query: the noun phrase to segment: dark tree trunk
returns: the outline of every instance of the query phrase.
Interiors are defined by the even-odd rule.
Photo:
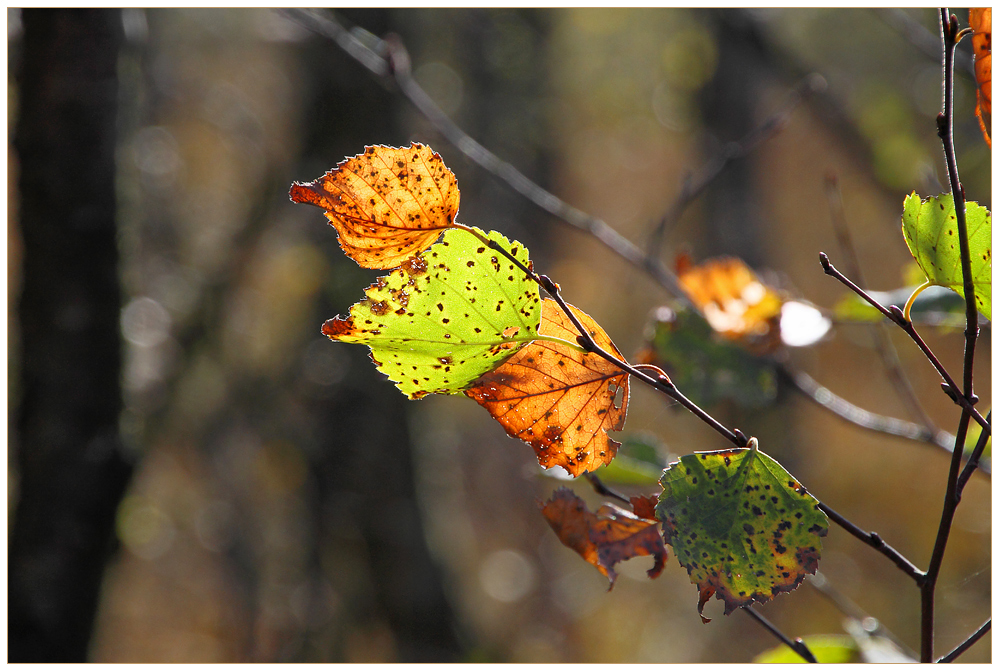
[[[23,66],[19,81],[20,106],[15,144],[20,162],[21,229],[24,247],[23,288],[19,310],[22,350],[22,397],[14,436],[20,493],[9,546],[9,662],[81,662],[86,658],[104,567],[112,550],[114,515],[132,470],[121,449],[117,423],[121,412],[118,253],[116,243],[115,153],[118,98],[117,59],[123,36],[120,10],[26,10],[23,14]]]

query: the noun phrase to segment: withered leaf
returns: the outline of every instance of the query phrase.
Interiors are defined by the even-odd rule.
[[[480,376],[465,393],[482,405],[504,427],[508,434],[533,446],[541,467],[562,466],[574,476],[610,463],[621,444],[608,436],[607,432],[621,430],[625,421],[629,393],[628,375],[597,355],[583,353],[556,342],[537,340],[525,346],[499,367]],[[578,334],[572,322],[552,299],[544,299],[538,335],[556,337],[574,343]],[[599,346],[621,358],[608,336],[589,315],[570,306]],[[620,389],[622,393],[619,405],[615,402]]]
[[[443,230],[453,226],[459,206],[459,192],[456,179],[438,154],[425,145],[414,143],[408,148],[369,145],[364,153],[346,159],[322,177],[311,183],[293,183],[289,195],[292,201],[320,206],[338,233],[339,243],[346,254],[364,268],[387,269],[398,267],[408,258],[432,245]]]
[[[977,94],[976,115],[987,144],[991,146],[991,7],[984,8],[970,8],[969,13],[969,23],[973,30],[972,43],[974,54],[974,68],[978,87]]]
[[[720,257],[708,260],[697,266],[692,265],[686,257],[680,257],[677,264],[678,279],[691,300],[716,332],[731,340],[743,342],[752,351],[761,353],[771,351],[781,343],[780,318],[783,300],[775,291],[763,283],[751,269],[740,259],[731,257]]]
[[[596,514],[590,512],[585,503],[568,488],[559,488],[542,508],[543,514],[563,544],[579,553],[585,560],[599,569],[610,581],[609,590],[613,587],[617,576],[614,566],[621,561],[640,556],[652,555],[655,559],[654,565],[646,574],[651,578],[655,578],[661,573],[667,559],[667,552],[655,521],[640,518],[620,508],[607,504],[600,507]]]

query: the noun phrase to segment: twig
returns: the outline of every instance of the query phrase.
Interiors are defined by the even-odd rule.
[[[888,334],[888,328],[882,321],[871,325],[877,351],[881,358],[887,374],[901,400],[909,407],[912,414],[926,429],[928,434],[934,436],[939,433],[939,429],[923,408],[901,364],[896,350]],[[826,179],[826,192],[830,210],[832,225],[842,251],[847,261],[849,274],[863,286],[867,286],[845,216],[838,178],[832,172]]]
[[[991,619],[989,619],[974,633],[962,643],[952,651],[939,659],[937,663],[951,663],[980,639],[991,629]]]
[[[915,329],[911,321],[905,319],[901,310],[896,305],[886,308],[834,267],[825,253],[821,252],[819,256],[825,273],[834,277],[844,284],[888,318],[902,328],[918,346],[945,382],[942,386],[949,397],[982,426],[986,432],[990,430],[989,425],[973,406],[969,399],[959,392],[959,388],[951,376]],[[978,332],[978,321],[975,328]]]
[[[591,472],[588,472],[583,475],[591,484],[594,490],[600,495],[615,499],[627,504],[631,504],[631,500],[614,490],[606,486],[597,475]]]
[[[974,471],[978,468],[982,471],[984,470],[979,461],[990,437],[988,433],[982,432],[973,451],[972,451],[964,469],[959,477],[956,487],[956,495],[960,499],[965,486]],[[987,422],[991,422],[991,418],[992,410],[986,416]]]
[[[942,430],[933,433],[917,424],[892,417],[877,414],[857,406],[837,395],[804,372],[779,366],[778,373],[788,380],[801,393],[828,411],[848,422],[866,429],[936,446],[951,453],[954,447],[955,437],[949,433]],[[981,470],[986,474],[991,473],[989,468]]]
[[[935,589],[955,513],[960,500],[960,493],[957,486],[959,480],[962,454],[975,400],[973,377],[975,348],[979,330],[975,291],[971,270],[971,259],[965,215],[965,197],[959,176],[953,140],[953,101],[955,48],[960,37],[957,18],[949,13],[947,8],[941,8],[940,13],[943,54],[944,97],[942,113],[938,115],[938,134],[942,142],[955,209],[959,238],[964,292],[966,303],[966,340],[963,373],[963,389],[961,394],[952,382],[951,389],[956,402],[960,398],[965,402],[956,437],[956,443],[950,466],[940,522],[925,581],[921,588],[921,662],[931,662],[933,657]],[[984,426],[983,433],[988,432],[988,426]]]
[[[881,20],[898,32],[918,50],[931,60],[939,62],[941,57],[941,46],[940,39],[924,26],[903,10],[898,8],[878,8],[873,10]],[[964,74],[974,81],[974,64],[970,54],[956,53],[956,64]]]
[[[743,158],[783,130],[787,125],[794,110],[809,96],[826,88],[826,81],[819,75],[814,73],[804,78],[796,85],[780,108],[760,125],[738,141],[728,143],[721,148],[703,169],[700,177],[694,181],[690,173],[685,179],[680,193],[664,214],[650,236],[647,245],[647,255],[652,258],[658,257],[666,231],[676,224],[685,210],[724,170],[732,161]]]
[[[740,609],[747,614],[777,638],[803,658],[807,663],[818,663],[818,661],[800,637],[793,640],[783,633],[768,620],[751,607],[747,606]]]
[[[924,578],[924,573],[892,547],[883,541],[876,532],[865,532],[824,503],[819,501],[818,507],[832,520],[854,536],[887,557],[900,569],[914,580],[918,585],[922,585]]]

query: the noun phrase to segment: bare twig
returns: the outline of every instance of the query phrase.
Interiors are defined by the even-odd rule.
[[[863,624],[866,633],[887,638],[911,657],[915,658],[915,654],[910,651],[906,644],[893,633],[887,629],[881,621],[871,616],[833,585],[822,573],[817,571],[814,575],[807,577],[807,584],[826,598],[843,614]]]
[[[793,640],[783,633],[768,620],[752,608],[748,606],[740,608],[773,635],[798,654],[808,663],[818,663],[818,661],[800,637]]]
[[[982,432],[958,480],[956,487],[957,496],[960,498],[966,484],[971,477],[972,473],[978,468],[980,471],[984,471],[984,467],[979,462],[986,445],[990,437],[989,433]],[[987,422],[991,422],[991,410],[986,417]]]
[[[606,486],[597,475],[591,472],[588,472],[583,475],[591,484],[594,490],[599,494],[622,502],[626,504],[632,504],[629,499],[620,493]]]
[[[940,62],[941,54],[941,39],[908,14],[905,10],[898,8],[878,8],[873,10],[878,15],[880,19],[899,33],[905,38],[919,51],[931,60]],[[974,81],[974,64],[970,54],[956,53],[956,67]]]
[[[952,651],[939,659],[937,663],[951,663],[980,639],[991,629],[991,619],[989,619],[974,633],[962,643]]]
[[[871,325],[877,351],[881,358],[887,374],[899,397],[909,408],[913,417],[920,422],[930,435],[935,436],[939,433],[939,429],[923,408],[911,384],[902,367],[896,350],[889,336],[887,327],[882,321]],[[831,221],[841,249],[847,260],[849,273],[862,287],[867,285],[844,213],[843,202],[836,174],[829,174],[826,181],[826,192],[831,214]]]
[[[884,542],[876,532],[865,532],[832,509],[821,502],[817,505],[828,517],[854,536],[887,557],[901,570],[921,585],[924,579],[924,573],[892,547]]]

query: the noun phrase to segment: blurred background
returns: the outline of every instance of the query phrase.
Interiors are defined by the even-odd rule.
[[[649,557],[625,562],[616,587],[557,540],[537,508],[557,486],[569,485],[595,509],[602,501],[585,482],[563,482],[539,469],[531,448],[507,436],[482,408],[462,396],[409,402],[369,364],[366,348],[329,342],[318,330],[325,319],[346,311],[377,276],[346,259],[320,210],[288,201],[291,181],[310,181],[369,144],[429,143],[457,175],[462,197],[459,221],[522,241],[535,262],[631,356],[645,346],[651,312],[671,298],[658,284],[589,236],[550,216],[479,167],[438,133],[390,81],[376,77],[330,41],[269,10],[8,10],[9,660],[88,660],[98,662],[747,662],[778,642],[741,612],[726,618],[714,599],[704,626],[696,613],[697,591],[672,556],[660,579],[646,579]],[[844,270],[826,185],[833,176],[868,288],[902,288],[911,258],[900,234],[901,200],[913,190],[926,197],[948,190],[935,120],[942,103],[935,10],[338,9],[333,16],[360,37],[396,34],[409,51],[415,80],[471,136],[564,201],[602,219],[642,248],[685,184],[772,115],[786,108],[787,123],[744,157],[733,161],[665,232],[660,257],[737,255],[785,291],[829,310],[845,293],[816,262],[821,250]],[[949,456],[939,448],[859,429],[781,386],[775,402],[752,410],[724,400],[708,409],[726,425],[744,430],[824,502],[925,568],[937,529]],[[989,476],[975,475],[958,511],[937,592],[937,654],[951,650],[990,616],[991,518]],[[919,594],[912,581],[874,551],[832,525],[819,566],[827,584],[879,621],[903,649],[919,650]],[[788,353],[789,361],[837,394],[872,412],[917,422],[889,380],[868,324],[838,323],[824,342]],[[648,447],[661,459],[726,447],[720,436],[657,394],[633,384],[629,419],[618,439]],[[991,209],[991,157],[973,114],[975,91],[968,40],[961,44],[955,95],[955,142],[966,196]],[[791,637],[845,633],[845,611],[808,583],[759,609]],[[960,416],[925,359],[898,330],[889,334],[929,419],[954,434]],[[924,327],[924,337],[953,373],[961,370],[962,330]],[[976,360],[980,409],[991,407],[990,331],[985,328]],[[789,96],[814,72],[827,86],[791,108]],[[964,654],[963,663],[991,660],[989,635]],[[621,489],[633,494],[660,492],[654,479]]]

